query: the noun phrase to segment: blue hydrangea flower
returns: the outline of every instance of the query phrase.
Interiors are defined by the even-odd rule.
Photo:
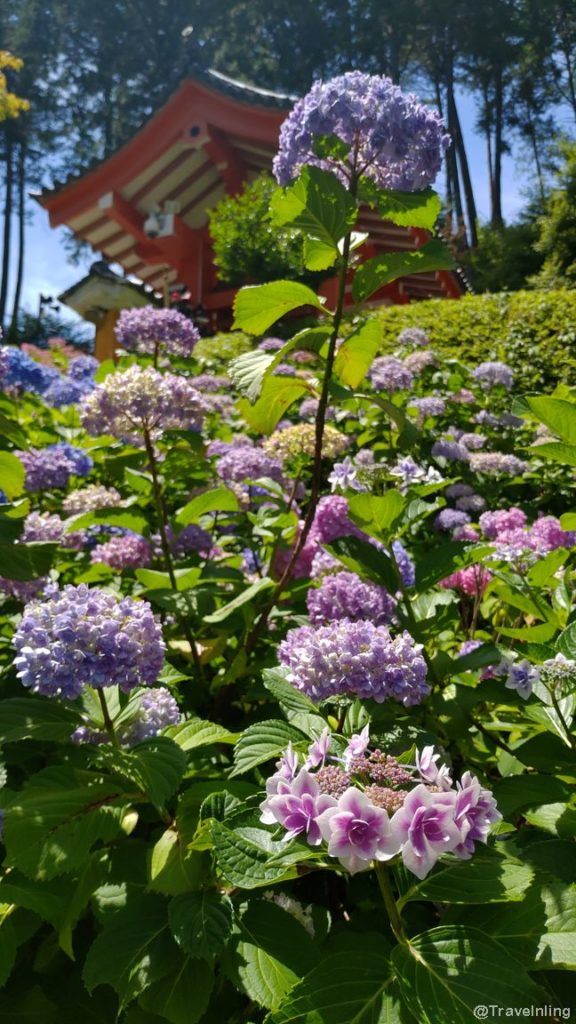
[[[311,622],[315,625],[346,619],[353,621],[362,620],[369,620],[378,625],[389,623],[393,618],[396,606],[396,602],[384,588],[378,585],[361,579],[356,573],[343,571],[326,575],[322,579],[319,587],[309,589],[307,596],[307,605]]]
[[[3,346],[2,349],[7,366],[7,371],[4,376],[3,387],[16,387],[40,395],[44,394],[53,382],[61,377],[58,371],[51,367],[45,366],[37,362],[16,346]]]

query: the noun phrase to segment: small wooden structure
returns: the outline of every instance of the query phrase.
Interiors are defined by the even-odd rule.
[[[206,72],[184,80],[179,88],[136,134],[115,153],[77,177],[42,192],[34,198],[48,211],[52,227],[67,225],[81,241],[89,243],[96,252],[157,292],[175,282],[187,285],[193,305],[202,305],[213,321],[225,322],[225,313],[230,310],[235,290],[217,281],[206,212],[227,194],[233,194],[265,168],[269,170],[277,150],[279,129],[290,106],[290,98],[242,85],[216,72]],[[467,287],[459,272],[439,271],[408,276],[382,289],[374,299],[386,303],[403,303],[426,298],[458,298]],[[383,223],[375,212],[364,210],[358,228],[370,233],[367,252],[414,250],[430,238],[426,232]],[[329,280],[324,291],[329,296],[332,287]]]

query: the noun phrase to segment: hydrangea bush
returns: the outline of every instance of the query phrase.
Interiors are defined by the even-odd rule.
[[[392,221],[432,232],[440,204],[431,189],[447,140],[439,116],[384,78],[352,73],[313,87],[283,125],[271,216],[280,231],[302,231],[307,267],[338,278],[338,300],[332,309],[302,283],[277,282],[241,289],[235,302],[235,334],[197,343],[194,325],[156,309],[131,311],[120,320],[118,362],[99,369],[82,356],[60,373],[7,346],[0,347],[0,573],[0,949],[1,1019],[72,1023],[80,1019],[127,1024],[458,1024],[503,1016],[566,1018],[575,963],[574,920],[576,617],[574,606],[576,395],[564,384],[551,395],[521,394],[522,366],[434,352],[431,325],[410,324],[381,357],[382,323],[361,306],[384,283],[405,272],[392,254],[367,260],[355,229],[360,202]],[[450,265],[439,241],[424,245],[429,268]],[[358,305],[353,320],[345,321],[342,301],[349,287]],[[292,312],[316,309],[317,320],[303,329]]]

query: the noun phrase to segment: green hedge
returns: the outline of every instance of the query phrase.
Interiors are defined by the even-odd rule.
[[[516,390],[549,389],[559,381],[576,385],[576,291],[559,290],[543,292],[519,292],[465,296],[459,300],[428,300],[407,305],[386,307],[374,312],[384,323],[384,350],[388,351],[396,346],[398,334],[406,327],[419,326],[429,333],[432,348],[475,365],[485,360],[496,359],[509,363],[516,370]]]

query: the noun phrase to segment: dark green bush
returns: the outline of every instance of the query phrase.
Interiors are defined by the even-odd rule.
[[[469,295],[457,301],[430,300],[403,306],[393,306],[378,310],[375,315],[381,318],[384,326],[383,350],[388,351],[395,347],[398,335],[404,328],[418,326],[427,331],[433,348],[446,355],[451,355],[475,365],[485,360],[496,359],[509,363],[516,371],[516,390],[539,389],[548,390],[560,381],[576,385],[576,293],[564,291],[534,292],[522,291],[479,296]]]

